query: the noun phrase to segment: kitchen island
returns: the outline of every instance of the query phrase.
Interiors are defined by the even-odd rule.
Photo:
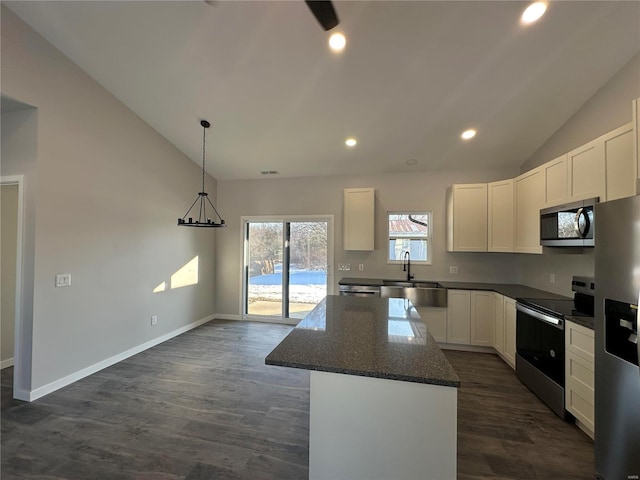
[[[459,379],[411,303],[405,299],[328,296],[266,357],[266,364],[310,370],[310,418],[309,479],[362,479],[384,478],[405,479],[456,479],[457,390]]]

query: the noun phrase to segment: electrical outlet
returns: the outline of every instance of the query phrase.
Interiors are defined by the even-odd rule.
[[[551,273],[550,275],[549,273],[549,282],[553,284],[555,283],[555,274]]]
[[[158,316],[157,315],[153,315],[152,317],[151,315],[151,325],[153,326],[157,325],[158,320]]]
[[[364,264],[359,264],[359,271],[363,271],[364,269]]]
[[[458,266],[450,266],[449,269],[449,273],[452,274],[458,274]]]
[[[55,287],[66,287],[71,286],[71,274],[57,274],[55,277]]]

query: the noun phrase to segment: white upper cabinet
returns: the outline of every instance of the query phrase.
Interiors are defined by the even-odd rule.
[[[451,186],[447,192],[447,251],[487,252],[487,184],[457,184]]]
[[[344,250],[351,250],[374,251],[374,220],[375,216],[374,201],[374,188],[351,188],[344,190],[344,207],[343,246]]]
[[[604,201],[606,193],[606,183],[604,153],[604,144],[600,138],[588,143],[568,153],[567,159],[568,175],[568,201],[574,201],[597,197]]]
[[[523,174],[515,178],[514,182],[515,194],[515,252],[541,254],[542,250],[540,243],[540,210],[544,205],[545,179],[543,167],[538,167]]]
[[[637,162],[634,156],[633,146],[635,133],[633,123],[629,123],[601,137],[604,145],[604,156],[606,176],[606,201],[635,195],[636,191],[636,179],[638,175],[637,168]]]
[[[559,205],[567,201],[567,154],[565,154],[543,165],[542,166],[545,178],[545,189],[544,208]]]
[[[567,157],[568,179],[568,201],[581,200],[598,196],[601,202],[636,195],[636,179],[638,175],[638,164],[634,154],[635,130],[632,122],[601,136],[594,140],[570,152]]]
[[[488,184],[488,252],[514,252],[514,179],[509,179],[503,181],[493,182]]]

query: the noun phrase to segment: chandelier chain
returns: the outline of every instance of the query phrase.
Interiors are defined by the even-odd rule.
[[[205,192],[205,154],[206,134],[206,127],[203,126],[203,150],[202,171],[202,192]]]

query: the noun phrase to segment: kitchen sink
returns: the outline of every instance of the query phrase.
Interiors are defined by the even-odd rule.
[[[413,287],[415,286],[414,282],[410,281],[390,280],[383,280],[383,285],[385,286],[400,287]]]
[[[414,282],[414,286],[418,288],[443,288],[442,285],[436,282],[423,282],[417,281],[419,282]]]
[[[402,298],[410,300],[415,307],[447,307],[447,290],[435,282],[404,282],[386,283],[380,287],[380,296],[384,298]]]
[[[440,284],[436,282],[426,281],[413,281],[391,280],[383,280],[383,286],[400,287],[405,287],[428,288],[444,288]]]

